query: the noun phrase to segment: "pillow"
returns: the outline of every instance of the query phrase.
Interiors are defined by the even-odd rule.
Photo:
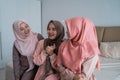
[[[109,58],[120,59],[120,42],[101,42],[100,45],[101,56],[103,56]]]

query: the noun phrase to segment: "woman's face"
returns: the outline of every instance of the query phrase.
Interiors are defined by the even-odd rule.
[[[23,22],[23,23],[20,24],[19,28],[20,32],[22,35],[27,37],[29,35],[30,31],[30,29],[28,25]]]
[[[54,24],[52,23],[50,23],[47,30],[48,38],[51,39],[55,39],[57,35],[57,32]]]

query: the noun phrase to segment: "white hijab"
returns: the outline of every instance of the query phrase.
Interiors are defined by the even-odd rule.
[[[38,34],[34,33],[30,30],[30,32],[28,36],[27,37],[22,35],[20,32],[19,27],[22,23],[24,23],[28,25],[29,26],[27,23],[21,20],[18,20],[14,22],[13,25],[13,31],[16,39],[15,42],[15,47],[17,48],[21,55],[26,56],[27,56],[28,61],[29,65],[29,69],[26,71],[29,71],[34,68],[33,57],[32,58],[36,45],[37,41],[38,43],[37,35]]]

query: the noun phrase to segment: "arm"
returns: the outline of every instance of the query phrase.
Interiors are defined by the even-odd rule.
[[[13,64],[14,74],[15,80],[19,80],[20,78],[20,66],[19,53],[14,44],[13,49]]]
[[[45,63],[47,54],[46,55],[45,51],[43,47],[44,43],[44,40],[40,40],[38,43],[37,47],[33,56],[33,62],[37,65],[39,66]]]
[[[79,74],[75,74],[74,80],[89,80],[91,77],[95,69],[98,59],[98,55],[95,55],[91,57],[84,60],[82,64],[82,66],[83,68],[81,73]]]
[[[50,56],[50,61],[52,65],[53,68],[57,70],[60,74],[60,78],[62,78],[59,80],[73,80],[74,76],[74,73],[68,69],[61,65],[60,64],[57,68],[54,64],[54,63],[56,59],[57,55],[55,54],[54,54]]]
[[[92,56],[91,58],[89,58],[83,62],[83,68],[82,72],[85,74],[87,79],[89,79],[92,75],[95,69],[97,62],[99,58],[98,59],[98,55],[96,55]]]
[[[39,41],[45,38],[39,33],[38,32],[38,37],[37,35],[38,41]]]
[[[54,53],[55,45],[56,44],[49,46],[46,47],[46,52],[49,56],[50,58],[50,62],[53,68],[55,68],[54,63],[56,59],[56,56],[58,56]]]
[[[56,66],[54,65],[55,59],[56,61],[56,56],[58,55],[54,54],[50,56],[50,61],[53,68],[56,69]]]
[[[60,73],[60,76],[61,80],[73,80],[74,76],[75,76],[73,72],[67,68],[63,67],[65,66],[59,65],[57,69]]]

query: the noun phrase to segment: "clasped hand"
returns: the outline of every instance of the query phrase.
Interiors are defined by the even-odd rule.
[[[48,55],[52,55],[54,52],[54,50],[56,47],[54,43],[53,45],[49,46],[46,47],[46,51]]]

